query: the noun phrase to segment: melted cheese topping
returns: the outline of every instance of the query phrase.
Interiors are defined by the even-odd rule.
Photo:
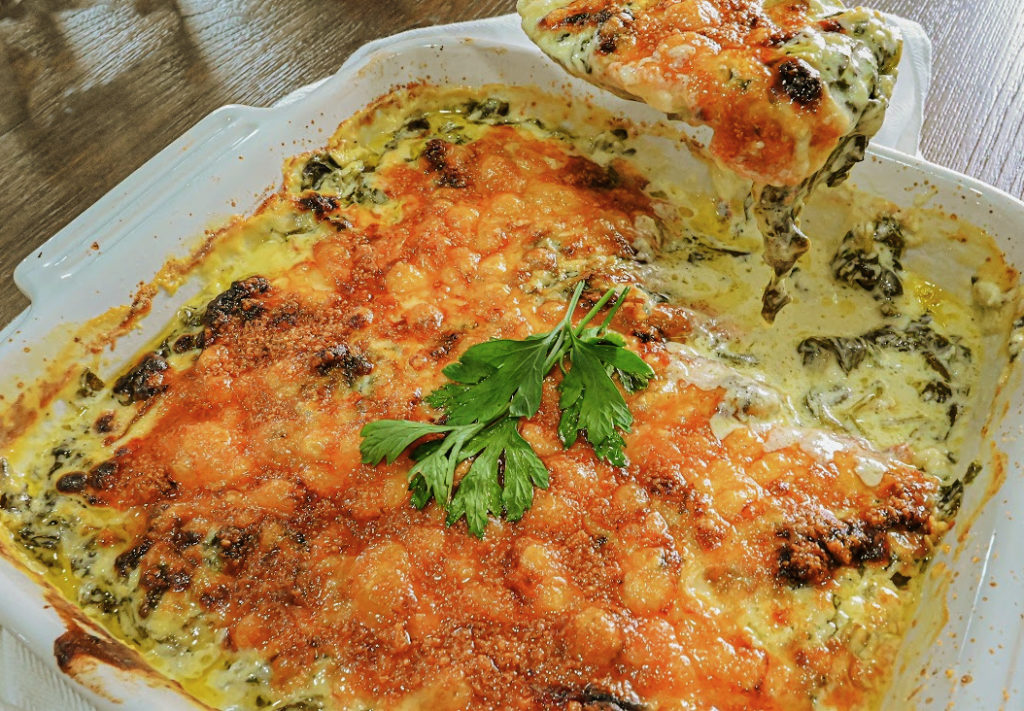
[[[828,263],[811,263],[798,286],[836,299],[792,314],[792,329],[770,329],[748,313],[765,266],[741,246],[754,229],[740,205],[689,193],[636,158],[637,129],[596,114],[578,125],[552,109],[559,101],[508,88],[491,88],[487,99],[459,89],[392,96],[343,124],[325,151],[291,161],[281,193],[218,237],[199,273],[206,290],[127,369],[105,384],[90,374],[23,438],[4,444],[0,513],[10,543],[73,600],[200,699],[219,708],[360,709],[599,708],[844,709],[873,707],[888,682],[921,572],[952,511],[941,507],[961,472],[928,463],[929,447],[962,457],[964,431],[979,417],[980,367],[1004,359],[1016,278],[983,236],[958,233],[966,261],[988,283],[983,304],[959,300],[907,269],[916,238],[912,222],[882,201],[837,196],[853,209],[821,233],[858,278]],[[593,299],[613,283],[635,286],[613,325],[658,373],[648,390],[627,397],[635,420],[622,469],[598,461],[586,443],[561,448],[554,380],[547,382],[541,411],[520,429],[551,472],[551,483],[519,523],[492,521],[482,541],[467,535],[463,522],[446,529],[439,509],[409,506],[407,457],[377,468],[360,463],[358,430],[371,419],[435,417],[422,398],[442,381],[441,369],[472,344],[494,337],[519,338],[553,327],[580,279]],[[912,382],[909,403],[852,405],[875,388]],[[870,278],[881,263],[902,286],[897,295]],[[817,400],[810,390],[834,385],[848,394]],[[847,312],[851,332],[819,331]],[[893,238],[888,218],[901,225],[903,247]],[[892,419],[908,424],[889,442]]]

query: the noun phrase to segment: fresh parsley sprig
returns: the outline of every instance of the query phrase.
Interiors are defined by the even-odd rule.
[[[654,374],[649,365],[629,349],[621,335],[607,329],[613,317],[624,302],[628,287],[618,294],[610,288],[576,326],[572,326],[572,317],[585,285],[581,281],[572,295],[565,317],[552,331],[518,340],[498,339],[471,346],[458,361],[443,369],[451,382],[432,392],[425,400],[444,414],[443,424],[381,419],[363,426],[360,450],[365,463],[375,465],[385,458],[389,464],[418,440],[431,435],[443,435],[420,444],[410,453],[414,463],[409,474],[413,505],[423,509],[432,498],[447,511],[447,526],[465,516],[470,532],[481,538],[490,514],[503,515],[510,521],[519,520],[533,502],[533,487],[547,488],[549,481],[547,468],[518,430],[519,419],[535,415],[540,406],[544,378],[557,366],[564,376],[558,387],[561,417],[557,433],[567,449],[584,433],[598,457],[620,467],[626,464],[622,432],[628,432],[634,419],[614,379],[629,393],[645,388]],[[614,304],[599,327],[586,327],[613,298]],[[456,488],[453,481],[459,464],[472,460]]]

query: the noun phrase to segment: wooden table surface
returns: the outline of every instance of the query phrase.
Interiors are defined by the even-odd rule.
[[[267,106],[297,87],[334,72],[351,52],[369,40],[416,27],[513,12],[515,0],[221,0],[0,0],[0,324],[4,324],[28,303],[10,281],[15,264],[139,166],[213,109],[230,102]],[[935,47],[934,77],[923,135],[923,152],[928,159],[986,181],[1024,198],[1024,2],[1020,0],[874,0],[873,6],[919,20],[929,32]]]

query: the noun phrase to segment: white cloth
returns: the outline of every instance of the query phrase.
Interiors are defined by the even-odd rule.
[[[931,78],[931,44],[922,27],[915,22],[897,17],[892,17],[902,29],[904,37],[904,50],[898,79],[886,119],[874,142],[888,146],[909,154],[918,155],[923,113]],[[0,629],[0,711],[95,711],[94,707],[73,691],[64,678],[52,671],[26,649],[21,642],[6,630]],[[316,88],[324,80],[320,80],[297,90],[280,100],[276,105],[296,101]]]
[[[932,54],[931,42],[920,24],[898,16],[888,15],[889,19],[900,27],[904,40],[904,48],[895,89],[882,127],[873,139],[873,143],[887,146],[911,155],[920,156],[920,140],[924,109],[930,87]]]

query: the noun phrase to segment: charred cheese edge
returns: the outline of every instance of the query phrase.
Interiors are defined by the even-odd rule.
[[[220,233],[194,275],[204,289],[124,370],[110,375],[83,370],[49,413],[17,439],[3,443],[0,510],[4,543],[81,608],[204,703],[223,709],[389,709],[568,708],[871,709],[887,686],[927,562],[972,472],[972,438],[987,415],[985,371],[1005,366],[1010,330],[1020,311],[1017,278],[984,233],[923,211],[906,211],[848,189],[826,193],[808,210],[822,244],[794,281],[808,296],[768,328],[755,314],[766,266],[745,246],[757,231],[741,201],[688,192],[650,157],[645,131],[585,106],[507,86],[472,90],[418,88],[387,96],[343,124],[324,150],[288,162],[283,188],[253,215]],[[491,337],[518,338],[553,327],[580,279],[592,298],[612,284],[635,287],[613,325],[658,373],[648,390],[628,397],[636,421],[627,441],[628,467],[611,468],[581,442],[565,451],[557,440],[557,396],[550,382],[540,412],[520,429],[551,471],[551,485],[517,524],[493,520],[483,541],[443,525],[443,512],[408,505],[407,458],[376,468],[360,463],[358,431],[365,422],[385,417],[431,419],[422,399],[463,349]],[[974,292],[954,295],[934,280],[928,254],[949,249],[975,281]]]

